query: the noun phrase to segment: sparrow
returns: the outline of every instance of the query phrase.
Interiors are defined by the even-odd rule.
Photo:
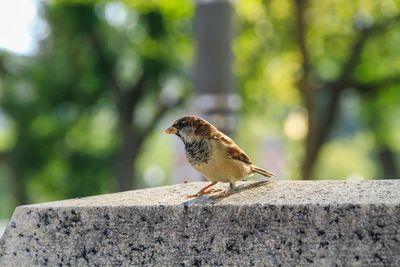
[[[219,182],[229,183],[229,187],[219,195],[222,196],[227,196],[235,191],[237,181],[241,180],[245,177],[254,175],[255,172],[266,177],[276,176],[272,173],[254,165],[247,154],[230,138],[219,130],[213,125],[204,119],[196,116],[185,116],[175,121],[164,133],[177,135],[183,142],[185,146],[185,154],[188,161],[195,169],[208,179],[211,183],[196,193],[188,196],[188,198],[206,195],[218,191],[212,188]]]

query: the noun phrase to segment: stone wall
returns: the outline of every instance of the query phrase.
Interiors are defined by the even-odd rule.
[[[0,266],[104,266],[155,265],[160,266],[195,265],[280,266],[308,265],[321,266],[400,266],[400,180],[381,180],[377,181],[277,181],[255,187],[248,182],[241,183],[239,192],[224,199],[211,199],[204,197],[187,200],[185,196],[198,190],[207,183],[191,183],[76,199],[17,207],[0,242]]]

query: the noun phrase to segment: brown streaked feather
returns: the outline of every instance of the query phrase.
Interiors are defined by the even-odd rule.
[[[221,142],[226,145],[230,145],[234,144],[233,140],[221,132],[216,128],[214,126],[214,128],[211,133],[209,138],[212,139],[223,141]]]
[[[211,139],[218,140],[226,147],[226,153],[229,158],[241,161],[249,164],[253,164],[252,163],[249,157],[235,144],[233,140],[221,132],[214,126],[206,121],[202,119],[198,120],[193,120],[193,125],[195,129],[195,134],[198,136],[206,137]]]
[[[235,146],[228,146],[227,149],[227,153],[228,157],[233,159],[238,160],[249,164],[253,164],[252,163],[250,159],[239,147]]]
[[[214,127],[213,128],[210,135],[209,135],[211,139],[219,140],[225,147],[226,145],[226,153],[229,158],[241,161],[249,164],[253,164],[252,163],[249,157],[235,144],[233,140],[221,132],[219,131]]]
[[[211,136],[213,132],[218,130],[215,127],[208,123],[202,120],[201,120],[194,122],[195,134],[195,135],[205,137]]]

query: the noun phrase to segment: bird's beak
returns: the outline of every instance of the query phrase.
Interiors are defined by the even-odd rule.
[[[178,132],[177,128],[176,128],[172,126],[165,130],[165,133],[170,134],[177,134]]]

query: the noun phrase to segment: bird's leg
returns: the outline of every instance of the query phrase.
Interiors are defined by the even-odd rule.
[[[215,184],[219,183],[217,182],[212,182],[212,183],[201,189],[198,193],[190,195],[187,196],[187,198],[197,197],[209,194],[213,192],[219,191],[212,188]]]
[[[236,190],[236,183],[234,182],[230,182],[229,184],[229,188],[224,191],[220,194],[219,193],[218,198],[226,197],[230,195],[230,194]]]

